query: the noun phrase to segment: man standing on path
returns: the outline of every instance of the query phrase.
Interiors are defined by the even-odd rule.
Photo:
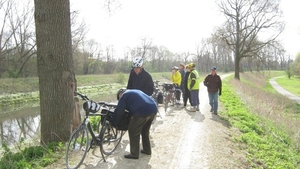
[[[132,64],[132,69],[129,76],[127,87],[127,89],[137,89],[142,91],[149,96],[151,96],[153,93],[154,89],[154,85],[152,77],[143,67],[143,58],[141,57],[135,57]]]
[[[188,88],[188,80],[190,72],[188,71],[186,71],[184,76],[183,83],[184,81],[183,86],[183,95],[184,93],[183,100],[183,104],[182,108],[186,108],[188,99],[191,106],[192,105],[191,103],[190,92]]]
[[[180,63],[179,67],[179,71],[181,75],[181,79],[183,79],[181,81],[180,88],[182,92],[182,98],[184,99],[185,92],[184,87],[184,80],[186,72],[185,69],[185,65],[182,63]]]
[[[190,109],[189,110],[189,111],[194,112],[199,111],[199,103],[200,105],[199,96],[199,92],[200,78],[198,73],[196,69],[195,68],[195,64],[193,63],[191,63],[187,65],[187,71],[190,72],[188,79],[188,86],[187,86],[190,93],[191,102],[192,104]]]
[[[207,88],[209,100],[209,105],[210,103],[211,108],[210,112],[212,112],[217,115],[218,113],[218,96],[221,96],[222,90],[222,83],[221,79],[219,75],[218,76],[216,72],[216,68],[214,65],[211,69],[211,74],[207,75],[203,83]]]
[[[149,131],[152,123],[158,111],[157,105],[153,98],[147,95],[139,90],[131,89],[133,90],[120,89],[117,94],[117,98],[119,101],[117,106],[114,112],[112,123],[113,126],[117,126],[119,123],[125,110],[128,110],[132,117],[128,127],[128,131],[130,144],[130,154],[124,156],[125,158],[134,159],[139,159],[139,152],[149,155],[151,155],[151,148],[149,135]],[[140,150],[140,134],[142,137],[142,143],[143,149]]]

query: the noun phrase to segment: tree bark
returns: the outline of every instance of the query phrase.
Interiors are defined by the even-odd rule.
[[[73,95],[76,82],[74,72],[72,53],[71,31],[70,22],[70,4],[69,0],[34,0],[35,6],[35,22],[36,30],[37,52],[40,99],[41,125],[41,142],[44,143],[67,141],[69,138],[72,126],[72,121],[74,106],[74,102]]]

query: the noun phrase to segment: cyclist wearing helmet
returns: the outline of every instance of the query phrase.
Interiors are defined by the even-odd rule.
[[[140,152],[144,154],[151,155],[151,148],[149,135],[149,131],[152,123],[158,111],[156,103],[152,97],[147,95],[141,91],[134,89],[128,90],[124,89],[120,89],[117,94],[117,98],[119,101],[114,113],[112,124],[113,126],[117,126],[120,121],[125,110],[128,110],[132,118],[129,124],[128,131],[129,135],[130,147],[130,154],[124,156],[125,158],[134,159],[138,159]],[[140,150],[140,134],[142,137],[142,143],[143,149]]]
[[[154,90],[154,84],[152,78],[152,77],[143,67],[143,61],[142,57],[135,57],[132,64],[132,69],[129,76],[127,87],[127,89],[138,89],[142,91],[149,96],[151,96]]]
[[[195,68],[195,64],[193,63],[191,63],[187,65],[187,71],[190,72],[188,79],[188,82],[187,87],[190,92],[191,103],[192,103],[191,107],[189,111],[194,112],[199,111],[199,103],[200,105],[199,96],[199,90],[200,80],[199,75],[196,69]]]
[[[180,72],[178,70],[180,69],[176,66],[174,66],[173,68],[172,66],[172,71],[171,80],[175,86],[175,88],[180,89],[181,82],[182,80]],[[180,104],[180,102],[181,92],[177,90],[176,91],[176,104]]]

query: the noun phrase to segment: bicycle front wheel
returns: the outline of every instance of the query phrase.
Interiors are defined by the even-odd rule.
[[[102,126],[100,136],[101,142],[100,146],[100,150],[103,154],[107,155],[111,155],[115,150],[119,144],[122,138],[122,137],[125,133],[125,131],[118,130],[109,124],[109,122],[106,122],[105,125]]]
[[[86,154],[88,150],[89,142],[88,131],[86,126],[85,125],[81,125],[74,131],[69,140],[66,150],[66,163],[67,169],[76,169],[81,165],[85,158]]]
[[[167,100],[168,96],[167,93],[164,93],[164,101],[163,99],[164,104],[165,114],[167,112],[168,104],[168,98]]]

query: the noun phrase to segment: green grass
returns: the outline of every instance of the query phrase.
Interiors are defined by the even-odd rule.
[[[13,169],[11,168],[18,169],[39,169],[44,167],[58,160],[58,158],[62,158],[61,155],[63,153],[64,147],[62,143],[52,143],[46,146],[36,146],[26,147],[21,149],[22,146],[23,148],[23,144],[21,141],[19,147],[20,148],[18,152],[14,153],[11,149],[9,149],[7,145],[3,144],[2,147],[4,150],[2,157],[0,161],[0,169]]]
[[[286,76],[285,76],[281,78],[276,78],[275,81],[282,87],[288,91],[298,96],[300,96],[300,80],[299,78],[291,77],[291,79],[290,79]]]
[[[266,119],[257,116],[250,112],[243,103],[235,92],[233,86],[229,85],[229,79],[232,79],[232,76],[223,81],[223,90],[222,95],[220,99],[225,110],[220,112],[222,118],[229,122],[232,126],[237,128],[241,131],[241,135],[236,137],[236,141],[246,147],[247,153],[247,157],[248,161],[252,168],[263,168],[276,169],[280,168],[285,169],[289,169],[300,168],[300,153],[299,151],[291,139],[285,133],[280,130],[272,123]]]
[[[0,108],[11,107],[16,104],[20,105],[28,103],[39,102],[38,83],[38,77],[34,78],[8,78],[0,79]],[[77,84],[77,90],[82,93],[87,94],[91,97],[95,94],[102,96],[115,95],[116,91],[121,88],[126,86],[128,80],[129,74],[118,73],[120,74],[88,75],[82,75],[76,76]],[[161,73],[151,73],[153,80],[160,80],[162,84],[162,82],[169,81],[170,72],[163,72]],[[21,106],[17,108],[22,108]]]

